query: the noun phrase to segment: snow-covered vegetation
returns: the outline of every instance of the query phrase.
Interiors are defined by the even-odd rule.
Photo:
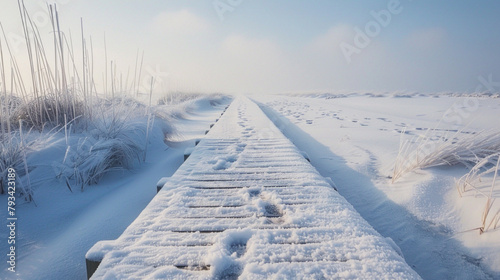
[[[5,178],[8,167],[12,167],[19,171],[21,191],[16,194],[32,202],[34,190],[40,183],[36,180],[30,180],[30,173],[37,168],[37,163],[30,160],[33,156],[52,146],[64,147],[64,153],[42,164],[51,166],[55,175],[59,179],[72,191],[76,189],[83,190],[86,186],[97,183],[109,171],[120,169],[131,169],[135,164],[145,160],[149,139],[154,130],[160,130],[164,139],[172,136],[175,132],[170,120],[183,114],[190,100],[205,98],[207,95],[175,93],[166,95],[156,105],[152,105],[152,87],[147,95],[149,102],[144,103],[133,97],[140,95],[137,84],[144,78],[137,75],[130,81],[118,81],[116,70],[111,67],[110,72],[104,74],[106,92],[97,92],[93,69],[94,59],[92,45],[88,45],[82,29],[81,40],[83,45],[81,54],[77,55],[73,48],[73,44],[62,30],[56,6],[48,5],[51,18],[53,38],[46,38],[41,35],[29,12],[21,0],[19,8],[23,27],[26,56],[21,55],[21,61],[5,40],[0,39],[1,64],[0,69],[2,90],[0,108],[1,137],[0,156],[1,178]],[[22,75],[21,64],[28,65],[31,73],[28,77]],[[0,178],[0,193],[4,192],[6,183]],[[54,44],[50,47],[44,45],[47,39],[52,39]],[[136,72],[141,72],[140,65],[135,65]],[[213,95],[211,99],[221,99],[220,95]],[[179,105],[174,108],[171,104]]]
[[[154,117],[149,126],[148,142],[146,141],[147,117],[142,110],[130,113],[118,121],[105,117],[86,130],[78,131],[68,129],[66,134],[64,127],[52,132],[30,131],[29,140],[24,141],[30,148],[27,153],[26,161],[29,167],[34,203],[24,203],[19,198],[17,208],[18,223],[20,228],[17,241],[18,247],[18,267],[31,267],[27,269],[18,269],[15,279],[83,279],[85,275],[85,264],[83,258],[87,250],[98,240],[117,238],[145,207],[156,193],[155,185],[159,178],[171,175],[182,163],[184,149],[189,145],[193,145],[195,139],[200,138],[218,116],[230,99],[219,95],[207,95],[202,97],[172,106],[156,106],[151,110],[163,117]],[[26,185],[27,177],[24,172],[23,153],[17,168],[19,187]],[[120,130],[111,129],[105,130],[110,121],[123,126]],[[13,276],[10,271],[0,271],[0,278]],[[110,166],[106,172],[99,168],[107,168],[106,163],[120,162]],[[81,182],[79,178],[95,179],[95,182]],[[123,160],[127,156],[131,161],[126,166]],[[5,220],[7,212],[2,211],[0,217]],[[0,244],[0,249],[5,251],[6,242]],[[7,149],[16,147],[2,142]],[[162,119],[168,116],[167,123]],[[116,110],[123,116],[124,112]],[[17,192],[22,195],[20,187]],[[124,110],[131,107],[123,106]]]
[[[462,164],[467,167],[471,167],[484,159],[496,154],[500,152],[500,130],[474,132],[469,134],[462,131],[457,131],[450,135],[449,131],[443,134],[434,129],[428,129],[425,134],[416,136],[415,139],[407,140],[402,140],[394,168],[392,178],[393,182],[409,172],[419,169],[438,166]],[[403,129],[402,136],[406,132]]]
[[[493,203],[498,197],[496,194],[500,188],[497,178],[500,161],[500,153],[493,153],[481,159],[478,159],[476,165],[473,166],[468,173],[462,176],[457,182],[457,188],[461,197],[465,195],[469,191],[473,193],[475,197],[486,199],[484,210],[481,216],[481,226],[477,228],[481,233],[490,230],[496,230],[499,225],[500,217],[500,207]]]

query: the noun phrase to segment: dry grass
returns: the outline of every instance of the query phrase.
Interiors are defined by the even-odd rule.
[[[462,164],[468,167],[472,167],[482,159],[496,153],[500,152],[500,131],[483,131],[478,133],[465,135],[459,131],[450,136],[446,135],[442,136],[438,135],[435,130],[429,130],[426,134],[410,141],[401,141],[398,155],[394,166],[392,178],[393,183],[407,173],[420,169],[437,166]]]
[[[49,131],[42,134],[37,132],[31,132],[33,130],[23,131],[22,126],[18,129],[7,133],[2,133],[2,141],[0,141],[0,193],[4,195],[6,182],[8,168],[14,168],[18,174],[21,192],[17,193],[24,197],[29,201],[33,201],[33,190],[30,183],[29,172],[31,171],[31,167],[28,161],[28,156],[33,153],[45,147],[48,143],[52,141],[56,131]],[[20,179],[24,177],[24,181]]]
[[[456,186],[461,197],[467,192],[474,192],[474,196],[479,196],[486,200],[482,214],[480,218],[481,226],[476,228],[481,234],[491,229],[497,229],[500,219],[500,208],[496,206],[495,201],[498,196],[494,191],[498,192],[499,187],[496,179],[500,162],[500,131],[483,131],[478,133],[465,135],[459,131],[448,137],[448,135],[437,135],[436,130],[428,130],[425,135],[411,141],[401,141],[399,151],[394,168],[392,180],[394,182],[404,175],[417,169],[421,169],[429,167],[462,164],[471,170],[457,181]]]
[[[42,131],[44,127],[52,127],[63,126],[67,120],[77,120],[86,114],[83,106],[83,102],[73,97],[73,102],[69,103],[59,99],[47,97],[43,97],[40,97],[36,100],[31,100],[21,105],[15,110],[11,116],[11,123],[17,123],[23,120],[24,126],[33,128]]]
[[[142,79],[142,60],[137,59],[133,80],[129,88],[127,80],[123,86],[114,61],[108,62],[107,55],[104,59],[106,67],[112,65],[103,75],[105,91],[102,95],[98,95],[94,81],[92,42],[89,50],[81,21],[81,56],[74,51],[72,39],[62,32],[58,12],[55,5],[48,5],[52,29],[48,38],[43,38],[27,10],[23,0],[18,0],[20,17],[24,34],[26,61],[18,61],[14,50],[9,46],[7,37],[1,25],[0,48],[0,121],[1,127],[0,142],[0,167],[2,172],[12,166],[19,171],[20,179],[27,183],[25,193],[32,198],[29,174],[33,167],[29,161],[29,155],[44,145],[56,129],[65,133],[67,149],[62,163],[56,165],[56,174],[65,180],[70,189],[79,186],[82,190],[85,185],[97,183],[102,176],[111,170],[129,168],[137,161],[144,160],[151,128],[156,120],[151,108],[136,101],[118,96],[125,88],[133,90],[128,94],[135,97],[139,88],[139,83]],[[29,66],[29,75],[22,75],[20,64]],[[35,133],[23,133],[23,128],[36,131],[39,139],[33,141]],[[52,48],[45,48],[44,39],[53,43]],[[70,139],[71,133],[79,135],[80,139],[75,141]],[[164,124],[166,134],[171,131],[169,124]],[[4,182],[0,180],[0,192],[3,191]],[[150,93],[151,98],[153,78]]]
[[[179,92],[173,92],[163,96],[163,97],[158,100],[157,104],[160,105],[173,105],[182,103],[187,101],[196,99],[204,95],[204,94],[195,93]]]
[[[401,141],[399,151],[394,168],[392,180],[394,182],[406,174],[415,170],[438,166],[447,166],[461,164],[467,167],[471,170],[458,180],[456,186],[461,197],[468,192],[474,192],[474,196],[479,196],[486,200],[483,212],[480,218],[481,226],[477,228],[480,233],[497,228],[500,220],[500,209],[497,209],[495,202],[499,187],[497,177],[500,160],[500,131],[483,131],[478,133],[468,134],[457,131],[450,136],[446,134],[440,135],[436,129],[430,129],[423,135],[409,141]]]
[[[470,172],[460,178],[456,183],[457,189],[461,197],[468,192],[474,192],[474,198],[478,195],[486,200],[483,212],[481,216],[481,226],[477,229],[482,233],[490,229],[496,229],[500,219],[500,208],[494,213],[492,213],[494,203],[498,195],[494,196],[496,189],[497,193],[500,188],[497,178],[500,161],[500,153],[495,153],[480,160],[470,171]]]

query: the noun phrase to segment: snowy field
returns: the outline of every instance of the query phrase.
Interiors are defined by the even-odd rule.
[[[426,140],[424,152],[432,153],[434,148],[441,146],[428,143],[450,138],[457,142],[479,132],[498,129],[496,122],[500,114],[500,99],[488,97],[416,96],[393,96],[351,95],[340,98],[330,95],[317,95],[301,96],[252,96],[283,132],[302,150],[308,153],[313,164],[323,176],[332,176],[340,192],[372,226],[384,236],[392,238],[402,250],[406,260],[424,279],[484,279],[500,277],[500,231],[498,221],[500,202],[494,200],[485,223],[491,227],[481,235],[479,229],[482,223],[482,217],[487,199],[483,193],[498,199],[500,195],[500,187],[497,180],[495,188],[491,188],[493,174],[482,179],[487,185],[477,189],[469,188],[459,194],[455,181],[470,171],[463,165],[439,166],[416,170],[409,172],[392,182],[394,164],[398,155],[400,142]],[[474,150],[474,146],[468,148]]]

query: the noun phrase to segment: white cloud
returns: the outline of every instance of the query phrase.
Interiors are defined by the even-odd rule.
[[[162,34],[189,35],[204,33],[208,32],[210,28],[209,24],[202,18],[193,13],[186,9],[173,12],[162,12],[153,19],[150,24],[150,29],[154,32]]]

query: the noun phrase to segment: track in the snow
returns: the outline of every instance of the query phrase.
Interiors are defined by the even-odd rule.
[[[332,181],[321,177],[298,150],[272,123],[253,102],[246,98],[237,98],[217,123],[197,146],[186,161],[174,175],[161,183],[159,193],[117,240],[99,242],[86,254],[88,274],[94,279],[264,279],[272,278],[285,279],[389,278],[394,279],[416,279],[420,278],[404,261],[390,241],[381,236],[335,191]]]

